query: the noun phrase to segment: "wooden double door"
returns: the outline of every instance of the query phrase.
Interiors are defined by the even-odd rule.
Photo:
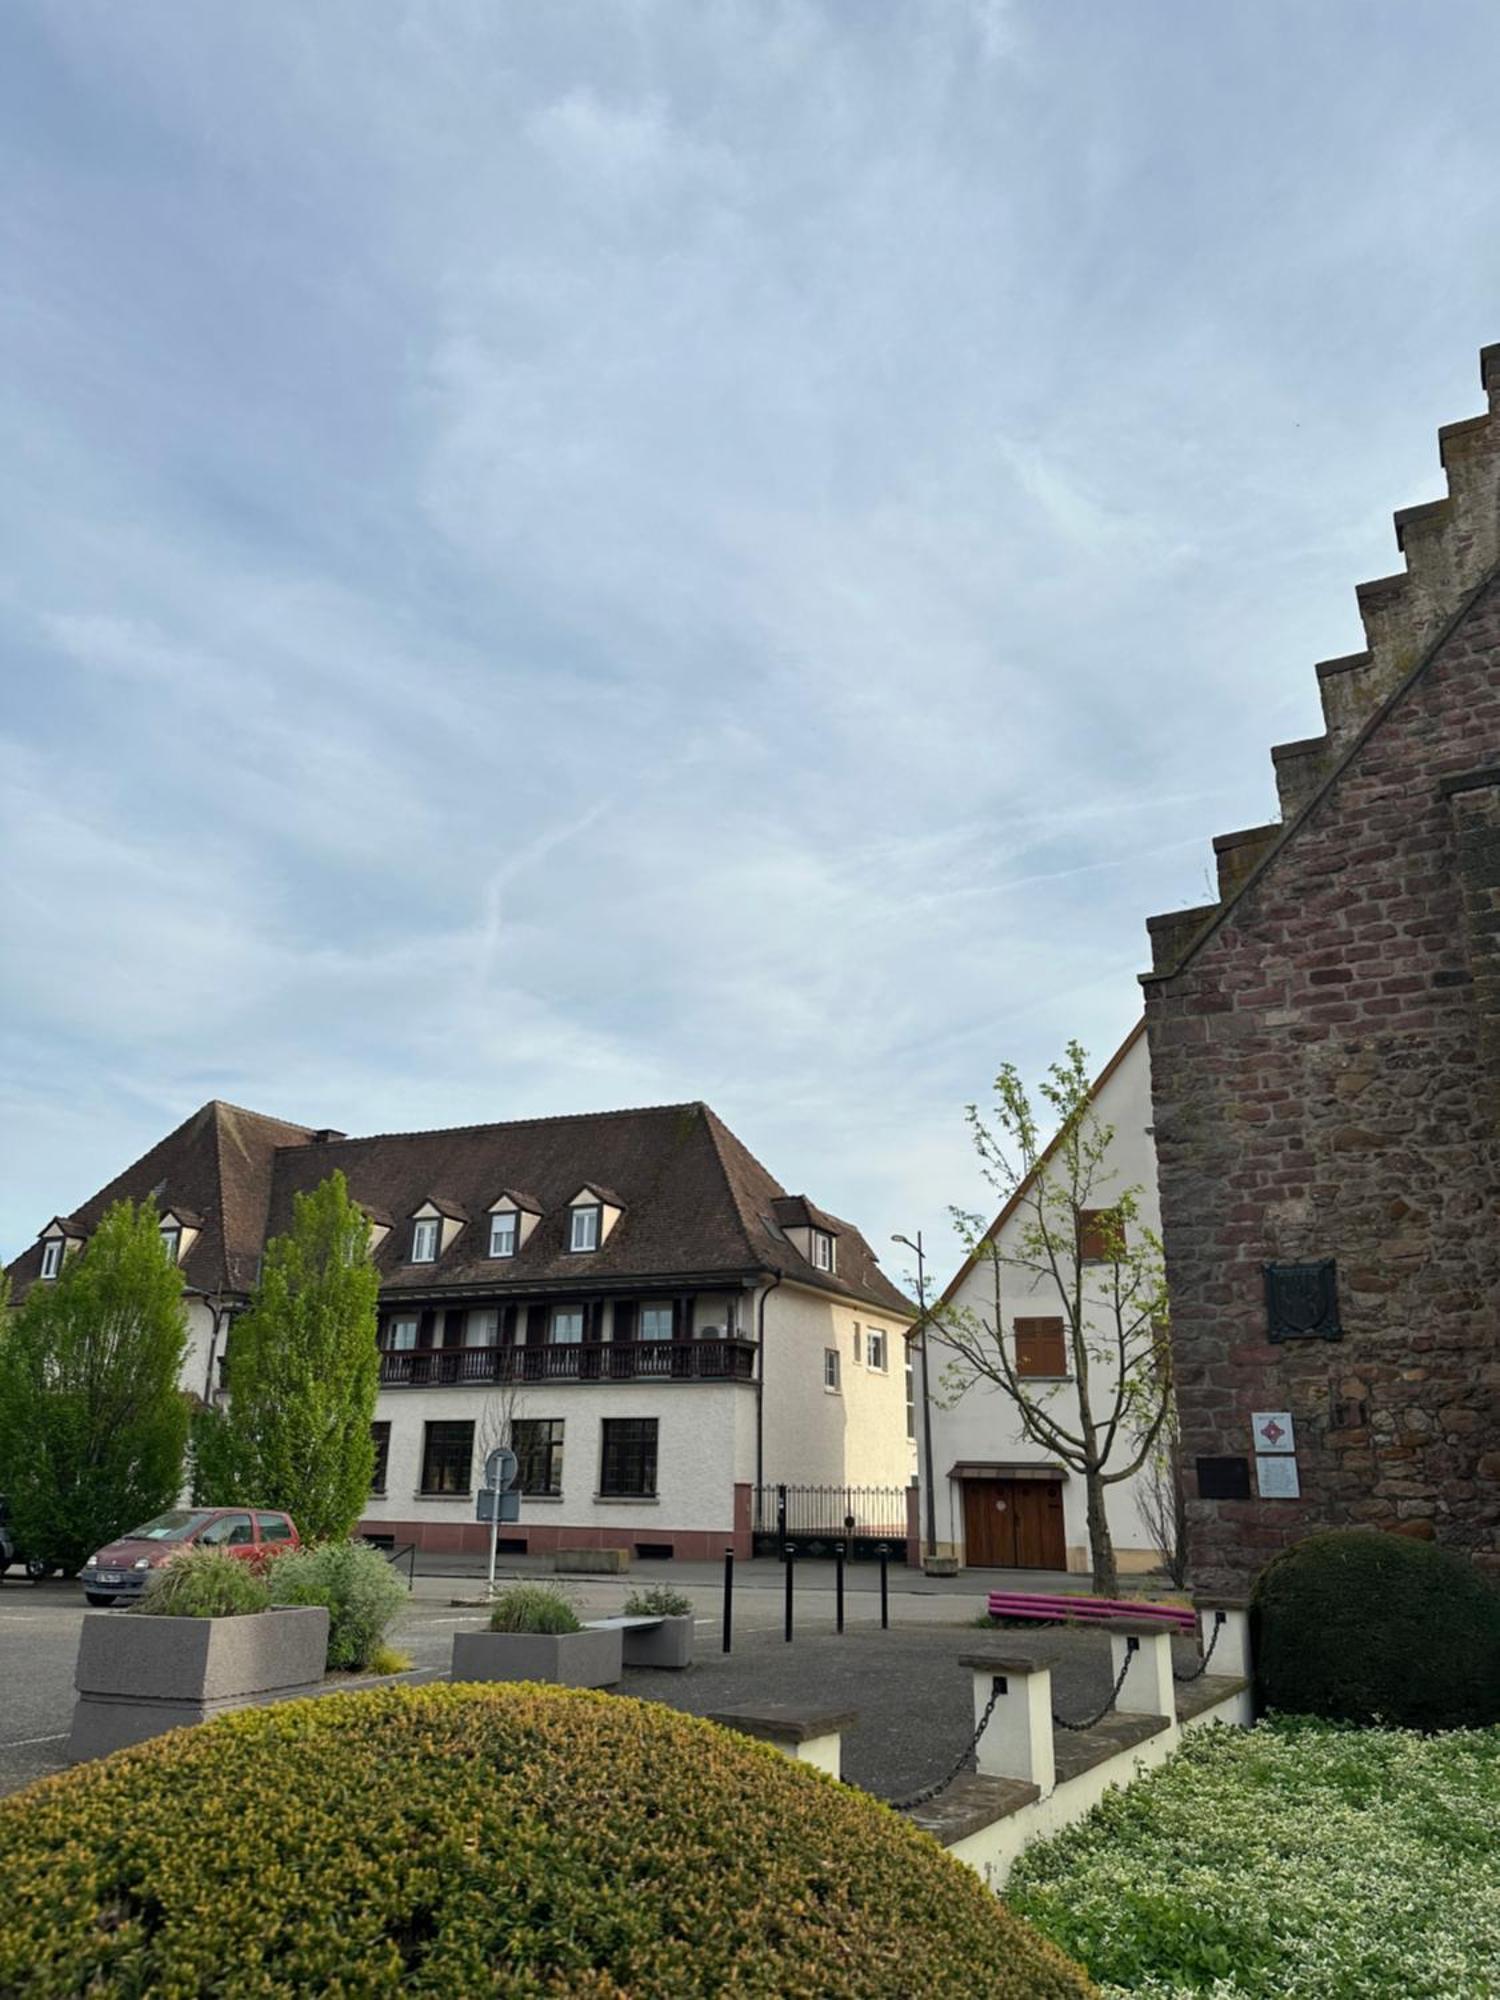
[[[1031,1568],[1062,1571],[1067,1567],[1061,1483],[1053,1481],[995,1479],[964,1481],[965,1564],[969,1567]]]

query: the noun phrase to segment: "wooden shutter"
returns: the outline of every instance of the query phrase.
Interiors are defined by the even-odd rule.
[[[547,1307],[543,1304],[532,1304],[526,1308],[527,1317],[526,1328],[526,1346],[542,1346],[546,1340]]]
[[[630,1342],[637,1337],[638,1309],[636,1301],[618,1300],[614,1303],[613,1326],[613,1339],[617,1342]]]
[[[506,1304],[502,1311],[500,1339],[504,1345],[509,1346],[515,1344],[518,1310],[514,1304]]]
[[[1017,1318],[1015,1325],[1017,1375],[1022,1377],[1035,1376],[1053,1377],[1064,1376],[1068,1373],[1063,1321],[1059,1318]]]
[[[418,1347],[422,1349],[431,1349],[434,1345],[435,1312],[432,1308],[421,1311],[418,1328]]]
[[[444,1312],[443,1347],[458,1347],[464,1344],[464,1327],[465,1311],[460,1308],[450,1308]]]
[[[1081,1261],[1113,1261],[1112,1239],[1118,1225],[1115,1211],[1080,1209],[1078,1213],[1079,1253]]]

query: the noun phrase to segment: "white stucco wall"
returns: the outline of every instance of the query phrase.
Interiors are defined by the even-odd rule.
[[[223,1335],[221,1331],[217,1348],[213,1347],[214,1314],[207,1302],[199,1296],[189,1296],[185,1301],[188,1330],[188,1347],[179,1376],[182,1387],[190,1393],[206,1400],[210,1389],[209,1373],[211,1352],[222,1353]]]
[[[788,1283],[770,1290],[765,1302],[765,1483],[905,1486],[910,1480],[914,1457],[907,1437],[904,1368],[904,1321],[894,1315]],[[884,1373],[869,1368],[867,1332],[872,1326],[885,1334],[886,1362]],[[824,1387],[824,1353],[834,1347],[840,1355],[840,1387],[837,1394]],[[854,1361],[854,1329],[860,1327],[861,1360]]]
[[[987,1382],[972,1383],[952,1407],[941,1407],[943,1369],[952,1358],[935,1335],[931,1356],[933,1396],[932,1421],[939,1539],[951,1541],[963,1552],[963,1497],[960,1483],[948,1475],[958,1461],[1057,1465],[1055,1455],[1024,1434],[1015,1406],[1002,1388]],[[1128,1188],[1138,1188],[1142,1224],[1160,1233],[1152,1123],[1149,1059],[1145,1035],[1139,1035],[1098,1092],[1094,1108],[1101,1123],[1115,1128],[1104,1177],[1094,1191],[1093,1206],[1106,1207]],[[1139,1479],[1129,1479],[1107,1488],[1105,1509],[1122,1568],[1154,1567],[1156,1556],[1138,1510]],[[1024,1274],[1003,1267],[1001,1319],[1007,1338],[1012,1338],[1015,1317],[1066,1317],[1052,1279],[1028,1281]],[[1081,1476],[1071,1472],[1062,1486],[1068,1568],[1085,1572],[1090,1566],[1084,1485]],[[987,1259],[961,1282],[952,1302],[994,1320],[993,1272]],[[1097,1363],[1090,1370],[1091,1397],[1096,1414],[1113,1394],[1115,1372]],[[1024,1205],[1000,1230],[1001,1251],[1016,1251],[1028,1218]],[[1065,1427],[1077,1425],[1076,1389],[1060,1383],[1055,1400]],[[1091,1319],[1103,1331],[1102,1317]]]

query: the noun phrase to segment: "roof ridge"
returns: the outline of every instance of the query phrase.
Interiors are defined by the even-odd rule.
[[[318,1129],[273,1114],[269,1114],[216,1097],[209,1100],[206,1108],[213,1110],[224,1110],[265,1123],[281,1125],[293,1130],[311,1133]]]
[[[525,1126],[548,1125],[698,1110],[714,1115],[701,1099],[674,1103],[619,1107],[604,1111],[538,1115],[520,1119],[480,1121],[466,1125],[345,1135],[339,1139],[320,1142],[319,1153],[331,1151],[341,1146],[363,1145],[388,1140],[454,1136],[486,1131],[514,1130]],[[311,1131],[318,1128],[296,1128]]]

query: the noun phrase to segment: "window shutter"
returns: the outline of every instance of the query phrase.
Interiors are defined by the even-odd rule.
[[[616,1301],[614,1306],[613,1325],[613,1339],[618,1342],[628,1342],[637,1338],[638,1318],[638,1307],[635,1301]]]
[[[1112,1261],[1111,1239],[1119,1223],[1115,1211],[1102,1209],[1080,1209],[1078,1213],[1079,1255],[1082,1261]]]
[[[502,1344],[509,1346],[515,1344],[518,1309],[514,1304],[506,1304],[502,1310],[500,1336]]]
[[[1016,1369],[1019,1376],[1063,1376],[1068,1374],[1063,1321],[1057,1318],[1018,1318],[1015,1323],[1016,1351]]]
[[[544,1344],[546,1340],[547,1307],[541,1304],[533,1304],[526,1308],[527,1315],[525,1344],[529,1346],[539,1346]]]
[[[693,1337],[693,1328],[695,1295],[690,1294],[674,1301],[674,1338],[680,1341],[690,1341]]]
[[[465,1315],[462,1309],[452,1308],[445,1311],[442,1345],[446,1347],[460,1347],[464,1341],[464,1321]]]
[[[433,1309],[426,1309],[420,1313],[418,1332],[418,1348],[431,1349],[434,1345],[435,1313]]]

